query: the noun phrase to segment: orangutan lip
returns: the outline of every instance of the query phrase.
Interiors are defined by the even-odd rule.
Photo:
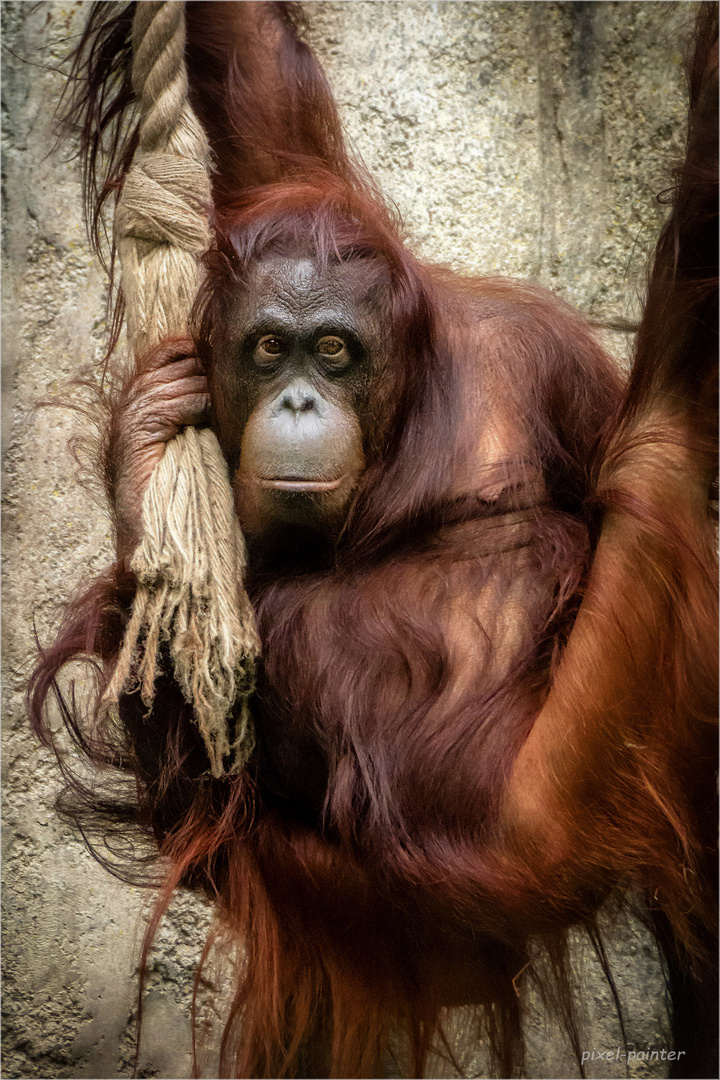
[[[324,480],[318,479],[285,477],[279,478],[261,477],[258,482],[261,487],[266,489],[298,493],[319,493],[335,491],[346,477],[342,476],[333,480]]]

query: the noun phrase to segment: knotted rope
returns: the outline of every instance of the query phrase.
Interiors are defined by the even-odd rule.
[[[214,777],[243,766],[255,742],[247,706],[259,644],[252,609],[242,584],[247,552],[234,509],[226,463],[212,431],[188,427],[169,442],[144,494],[142,510],[143,537],[129,564],[138,581],[132,612],[113,676],[103,697],[103,707],[114,709],[123,693],[139,688],[144,705],[152,708],[163,643],[169,652],[175,677],[193,712],[204,740]],[[187,100],[184,3],[174,1],[138,3],[133,25],[133,85],[141,106],[139,144],[115,211],[115,240],[121,263],[129,342],[137,360],[167,335],[184,333],[198,286],[198,258],[211,243],[205,209],[211,201],[207,139]]]

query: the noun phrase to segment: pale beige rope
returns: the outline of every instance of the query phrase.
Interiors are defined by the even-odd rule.
[[[252,610],[242,584],[246,560],[245,545],[234,510],[226,465],[216,438],[209,429],[188,428],[169,442],[149,482],[142,506],[143,537],[130,562],[139,584],[117,665],[103,700],[105,708],[116,708],[121,694],[138,687],[146,707],[152,708],[162,647],[167,648],[178,685],[191,705],[206,746],[213,776],[243,766],[255,742],[247,706],[259,644]],[[183,334],[198,285],[198,258],[209,245],[210,235],[205,213],[211,197],[207,170],[208,150],[205,135],[187,100],[184,4],[179,2],[139,2],[133,24],[133,85],[141,106],[140,142],[115,212],[115,238],[121,262],[129,341],[137,358],[169,334]]]

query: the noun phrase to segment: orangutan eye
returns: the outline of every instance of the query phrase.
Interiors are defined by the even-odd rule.
[[[316,346],[316,350],[323,362],[325,367],[333,371],[338,371],[344,369],[350,362],[350,357],[344,341],[338,337],[330,336],[326,336],[318,340]]]
[[[284,351],[284,344],[280,338],[269,336],[261,339],[258,343],[257,349],[262,353],[273,356],[278,355]]]
[[[327,356],[336,356],[345,349],[344,342],[338,338],[329,336],[320,339],[317,344],[317,349],[320,354]]]
[[[255,346],[253,356],[254,363],[260,371],[274,372],[281,362],[281,358],[286,351],[287,346],[284,340],[273,335],[267,335],[259,340]]]

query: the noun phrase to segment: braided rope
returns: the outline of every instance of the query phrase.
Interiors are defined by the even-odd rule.
[[[247,706],[259,644],[250,602],[241,584],[246,562],[245,544],[236,518],[226,464],[213,432],[189,427],[169,442],[144,495],[142,511],[143,537],[130,563],[138,581],[132,612],[113,676],[103,698],[104,708],[116,709],[121,695],[138,688],[145,706],[152,708],[163,643],[167,644],[175,678],[193,709],[215,776],[243,766],[255,743]],[[198,286],[198,257],[209,247],[210,235],[205,209],[212,200],[207,170],[208,148],[204,133],[187,100],[184,3],[174,1],[138,3],[133,25],[133,86],[141,104],[140,142],[115,211],[115,238],[121,262],[129,339],[136,359],[169,334],[186,333],[187,320]],[[234,717],[234,733],[229,732],[229,717]]]

